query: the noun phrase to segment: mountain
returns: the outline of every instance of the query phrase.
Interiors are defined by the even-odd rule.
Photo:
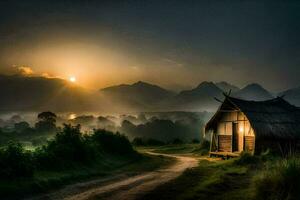
[[[241,98],[247,100],[264,101],[262,100],[272,99],[273,97],[270,92],[265,89],[260,85],[259,84],[253,83],[254,84],[250,84],[238,91],[232,94],[232,96],[239,98]]]
[[[214,83],[212,82],[202,82],[196,87],[190,90],[184,90],[177,94],[156,85],[140,81],[130,85],[124,84],[105,88],[95,92],[91,92],[65,80],[57,78],[29,77],[18,75],[9,76],[5,75],[0,75],[0,89],[1,93],[0,104],[0,111],[43,111],[47,110],[64,112],[65,111],[101,111],[109,113],[119,113],[149,111],[215,111],[220,103],[213,98],[224,99],[222,92],[232,90],[232,96],[249,100],[266,100],[274,97],[268,91],[258,84],[251,84],[239,90],[237,87],[225,82]],[[281,92],[279,95],[285,95],[285,98],[293,104],[300,105],[300,87]]]
[[[90,94],[83,89],[62,79],[55,78],[33,77],[29,77],[17,75],[0,75],[0,89],[1,93],[0,104],[0,110],[5,111],[20,111],[24,110],[37,111],[51,110],[53,111],[86,110],[91,104],[87,100]]]
[[[223,91],[227,93],[230,91],[233,93],[238,91],[239,90],[241,89],[239,88],[238,87],[228,83],[224,81],[220,82],[215,83],[215,85],[221,89]]]
[[[292,104],[297,105],[295,106],[300,106],[300,87],[296,87],[298,88],[293,88],[282,92],[277,95],[279,96],[283,96],[283,98],[290,102]]]
[[[127,107],[128,109],[141,110],[145,110],[154,109],[158,107],[161,102],[171,98],[174,96],[174,93],[170,91],[155,85],[140,81],[131,85],[125,84],[105,88],[100,90],[101,96],[102,94],[104,98],[114,102],[115,106],[123,107]]]
[[[186,90],[179,93],[175,98],[173,104],[174,107],[180,110],[215,110],[219,104],[214,98],[217,97],[215,98],[223,99],[223,94],[222,96],[223,91],[212,82],[207,82],[205,81],[200,84],[195,88],[190,90]]]

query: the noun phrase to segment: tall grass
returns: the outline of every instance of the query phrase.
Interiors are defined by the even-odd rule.
[[[300,199],[300,158],[292,157],[293,158],[283,159],[277,162],[274,166],[270,166],[266,169],[262,175],[256,177],[255,184],[255,199],[272,200],[293,200]]]

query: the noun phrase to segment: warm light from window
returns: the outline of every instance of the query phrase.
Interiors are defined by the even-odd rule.
[[[239,127],[239,132],[241,132],[241,134],[244,130],[244,128],[243,127]]]

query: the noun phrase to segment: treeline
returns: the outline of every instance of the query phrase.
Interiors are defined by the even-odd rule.
[[[70,121],[71,123],[75,124],[79,124],[83,125],[86,129],[99,128],[114,131],[118,131],[125,134],[132,140],[137,137],[148,139],[152,139],[159,140],[165,143],[172,143],[172,140],[179,139],[185,142],[189,142],[193,139],[201,140],[203,133],[203,129],[207,113],[179,112],[158,112],[156,113],[141,113],[137,115],[104,116],[94,117],[90,115],[85,115],[79,116]]]
[[[202,121],[191,121],[193,122],[187,121],[188,122],[182,121],[176,121],[174,122],[170,120],[164,119],[154,119],[144,124],[135,125],[129,121],[126,120],[122,122],[122,124],[119,130],[127,135],[131,138],[137,138],[154,139],[162,141],[165,143],[172,143],[175,139],[179,140],[183,142],[189,142],[194,139],[200,140],[202,135],[202,129],[203,125]]]
[[[48,141],[46,145],[38,148],[34,151],[27,151],[19,143],[9,143],[8,146],[0,150],[0,179],[11,179],[25,177],[32,177],[36,171],[42,170],[55,171],[59,171],[69,169],[81,165],[92,165],[96,163],[101,163],[103,158],[108,155],[127,157],[134,157],[138,155],[132,147],[128,139],[123,135],[103,130],[94,130],[94,133],[89,135],[85,135],[80,132],[80,125],[75,126],[67,125],[65,124],[63,128],[52,140]]]
[[[93,129],[103,129],[115,132],[120,132],[126,135],[131,141],[135,138],[143,138],[146,143],[151,142],[159,141],[163,143],[172,143],[178,141],[178,142],[189,143],[193,140],[201,140],[202,138],[205,117],[207,113],[172,112],[160,113],[141,113],[137,115],[103,116],[96,117],[92,115],[82,115],[69,119],[62,116],[58,116],[54,113],[50,112],[43,112],[38,114],[35,122],[30,124],[18,115],[14,115],[9,120],[0,122],[0,144],[4,145],[11,140],[20,142],[29,146],[37,146],[45,144],[46,140],[53,137],[57,131],[61,131],[61,124],[65,123],[75,125],[80,124],[82,132],[87,133],[93,132]]]
[[[0,129],[0,144],[5,145],[9,141],[30,141],[34,145],[39,145],[45,143],[47,139],[50,135],[54,135],[56,132],[61,131],[61,128],[56,125],[57,118],[56,114],[49,111],[45,112],[42,112],[37,115],[36,123],[32,126],[27,122],[22,119],[19,115],[12,116],[9,120],[5,121],[2,120],[2,125]]]

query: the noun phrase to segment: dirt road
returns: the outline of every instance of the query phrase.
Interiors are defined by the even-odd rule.
[[[198,162],[196,158],[163,154],[148,153],[154,155],[161,155],[176,158],[176,162],[172,165],[155,171],[129,177],[125,177],[121,175],[105,179],[101,179],[88,182],[80,183],[68,186],[58,191],[45,195],[38,197],[32,199],[36,200],[56,200],[60,199],[71,200],[88,200],[92,199],[119,200],[132,200],[136,199],[147,192],[152,190],[159,185],[167,182],[179,176],[182,172],[188,168],[195,167]]]

